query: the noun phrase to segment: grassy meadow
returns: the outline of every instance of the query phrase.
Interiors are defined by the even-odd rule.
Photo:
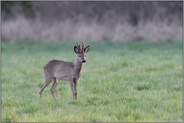
[[[75,61],[75,55],[73,49],[75,42],[63,42],[53,43],[43,42],[45,43],[25,40],[26,41],[12,42],[2,42],[2,121],[5,122],[84,122],[136,122],[134,121],[161,122],[173,122],[175,121],[182,122],[182,42],[174,42],[152,43],[148,41],[138,42],[101,42],[97,43],[93,42],[85,42],[86,45],[90,44],[91,48],[87,55],[87,61],[83,66],[82,76],[77,87],[78,93],[78,97],[77,101],[73,101],[69,83],[61,80],[55,91],[56,99],[55,101],[51,95],[50,90],[52,84],[48,85],[42,94],[42,99],[39,98],[40,87],[43,83],[44,79],[42,71],[43,66],[48,63],[49,60],[56,59],[71,61]]]

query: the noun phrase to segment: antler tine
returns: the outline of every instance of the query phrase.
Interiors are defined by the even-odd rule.
[[[84,42],[82,42],[82,51],[84,51]]]
[[[80,46],[77,40],[77,46],[80,51]]]

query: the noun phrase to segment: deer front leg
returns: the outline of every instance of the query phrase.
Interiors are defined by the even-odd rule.
[[[76,87],[77,83],[77,79],[75,78],[72,79],[74,80],[70,82],[71,89],[73,94],[73,99],[76,100],[77,98],[77,88]]]

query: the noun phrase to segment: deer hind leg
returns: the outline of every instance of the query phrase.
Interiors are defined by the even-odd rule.
[[[45,88],[46,86],[47,88],[47,85],[51,83],[53,79],[52,77],[45,77],[45,81],[43,85],[42,85],[39,93],[40,95],[40,99],[42,97],[42,93]]]
[[[55,89],[57,86],[59,82],[59,79],[54,78],[54,82],[50,90],[51,93],[54,99],[55,99],[55,94],[54,93]]]

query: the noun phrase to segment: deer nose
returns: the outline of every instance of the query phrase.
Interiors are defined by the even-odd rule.
[[[81,61],[84,63],[87,61],[85,60]]]

